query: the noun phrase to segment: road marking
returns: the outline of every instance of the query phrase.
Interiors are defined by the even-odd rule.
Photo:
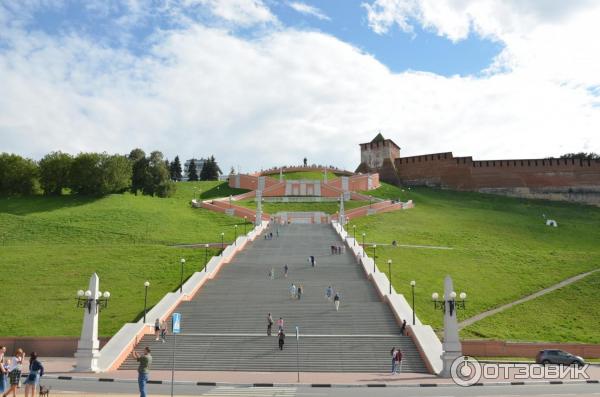
[[[200,395],[207,397],[221,397],[225,396],[236,397],[249,397],[247,396],[256,397],[294,397],[296,394],[296,388],[292,387],[244,387],[220,386]]]

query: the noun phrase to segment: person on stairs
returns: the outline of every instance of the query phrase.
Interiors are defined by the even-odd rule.
[[[280,330],[278,334],[278,345],[280,350],[283,350],[283,348],[285,341],[285,335],[283,331],[284,330]]]
[[[336,311],[339,311],[340,299],[341,299],[339,293],[336,292],[333,301],[334,299],[334,303]]]
[[[272,332],[272,326],[274,322],[271,314],[272,313],[268,313],[267,320],[267,336],[271,336]]]

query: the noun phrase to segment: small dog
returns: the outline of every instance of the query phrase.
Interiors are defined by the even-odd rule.
[[[42,397],[48,397],[50,392],[50,388],[40,385],[39,388],[39,396]]]

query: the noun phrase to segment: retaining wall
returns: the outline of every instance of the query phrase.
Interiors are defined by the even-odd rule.
[[[533,359],[540,350],[549,349],[558,349],[567,351],[573,354],[588,358],[600,358],[600,344],[555,343],[541,343],[513,342],[490,340],[461,340],[464,355],[472,356],[493,357],[524,357]]]

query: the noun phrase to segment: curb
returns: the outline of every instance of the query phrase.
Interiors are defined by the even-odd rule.
[[[417,383],[395,384],[380,383],[364,384],[339,384],[309,383],[239,383],[217,382],[193,381],[174,381],[173,385],[198,386],[210,386],[214,387],[219,386],[256,387],[299,387],[322,388],[353,388],[408,387],[412,388],[441,387],[461,387],[453,383]],[[590,379],[585,380],[580,380],[564,381],[560,380],[540,381],[516,381],[496,382],[476,383],[471,386],[512,386],[535,385],[558,385],[581,384],[600,384],[600,380]],[[68,381],[129,383],[137,383],[137,379],[102,378],[90,377],[83,377],[58,375],[44,375],[44,379],[48,379]],[[171,380],[148,380],[148,384],[171,384]]]

